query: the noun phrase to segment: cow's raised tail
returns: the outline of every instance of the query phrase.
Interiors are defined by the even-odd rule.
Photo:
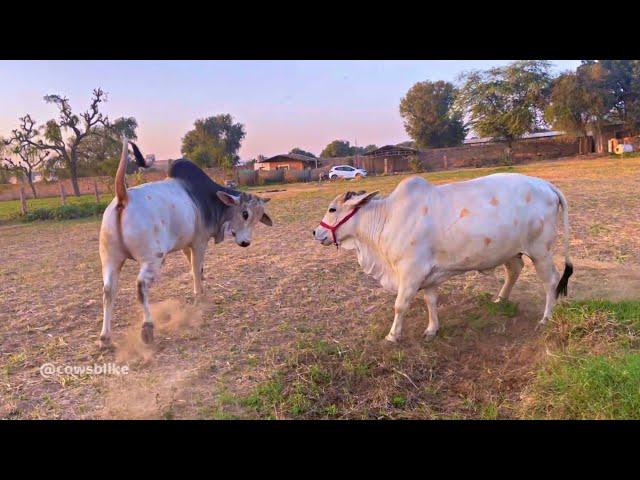
[[[568,291],[568,281],[573,272],[573,265],[569,253],[569,229],[568,206],[567,202],[562,192],[552,185],[551,186],[558,197],[560,205],[562,209],[563,217],[563,237],[565,260],[565,268],[562,276],[556,288],[556,299],[561,295],[566,296]]]
[[[121,157],[115,177],[115,190],[118,203],[117,203],[119,210],[123,209],[125,206],[128,198],[125,180],[128,156],[128,141],[125,135],[123,138],[123,144]]]

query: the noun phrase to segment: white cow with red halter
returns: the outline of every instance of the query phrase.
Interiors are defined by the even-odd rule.
[[[568,250],[568,206],[563,194],[553,185],[540,179],[517,174],[496,174],[468,181],[436,186],[419,177],[411,177],[402,181],[387,198],[374,199],[378,192],[350,192],[337,196],[331,203],[320,225],[313,233],[316,240],[327,246],[333,245],[356,250],[359,263],[366,273],[373,276],[384,288],[397,294],[393,324],[386,339],[395,343],[401,336],[403,317],[418,290],[424,290],[429,313],[429,324],[423,335],[428,339],[435,336],[439,327],[437,311],[437,287],[449,278],[470,271],[487,271],[504,264],[506,279],[496,301],[507,300],[523,266],[522,254],[531,258],[546,293],[546,305],[540,325],[544,325],[550,318],[558,295],[567,293],[568,280],[573,270]],[[565,267],[561,278],[553,263],[553,249],[556,239],[557,215],[561,209],[563,214]]]

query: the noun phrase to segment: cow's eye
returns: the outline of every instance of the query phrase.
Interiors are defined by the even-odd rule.
[[[336,208],[330,208],[329,211],[331,213],[335,212],[336,210]]]
[[[249,216],[247,211],[243,211],[242,214],[243,219],[246,220],[248,219],[248,215]]]

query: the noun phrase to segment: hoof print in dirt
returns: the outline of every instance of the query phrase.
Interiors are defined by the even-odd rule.
[[[149,344],[153,343],[154,337],[153,332],[154,328],[152,324],[143,324],[143,326],[141,332],[141,336],[143,343],[148,344]]]

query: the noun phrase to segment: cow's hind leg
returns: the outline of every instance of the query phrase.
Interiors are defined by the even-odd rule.
[[[153,332],[154,326],[149,307],[148,297],[150,288],[153,282],[157,280],[160,272],[161,262],[157,257],[155,260],[142,262],[141,268],[137,278],[137,292],[138,300],[141,304],[143,308],[144,317],[141,334],[143,342],[148,344],[153,342]]]
[[[552,254],[546,253],[548,254],[532,258],[538,278],[542,281],[545,289],[546,299],[546,304],[542,320],[539,323],[539,327],[543,326],[548,322],[552,315],[552,310],[556,303],[556,294],[555,290],[560,278],[560,276],[553,262]]]
[[[111,339],[111,324],[114,304],[118,289],[119,277],[120,271],[124,261],[119,259],[117,261],[106,259],[103,263],[102,267],[103,279],[103,323],[100,335],[100,345],[104,348],[109,348],[112,346]]]
[[[439,328],[439,324],[437,310],[437,291],[435,288],[425,289],[424,295],[425,301],[427,305],[429,316],[429,323],[427,328],[423,334],[426,340],[430,340],[434,338],[437,333]]]
[[[513,287],[519,276],[524,265],[522,258],[522,254],[519,254],[508,261],[504,264],[505,270],[505,281],[495,301],[497,303],[504,300],[508,300]]]

